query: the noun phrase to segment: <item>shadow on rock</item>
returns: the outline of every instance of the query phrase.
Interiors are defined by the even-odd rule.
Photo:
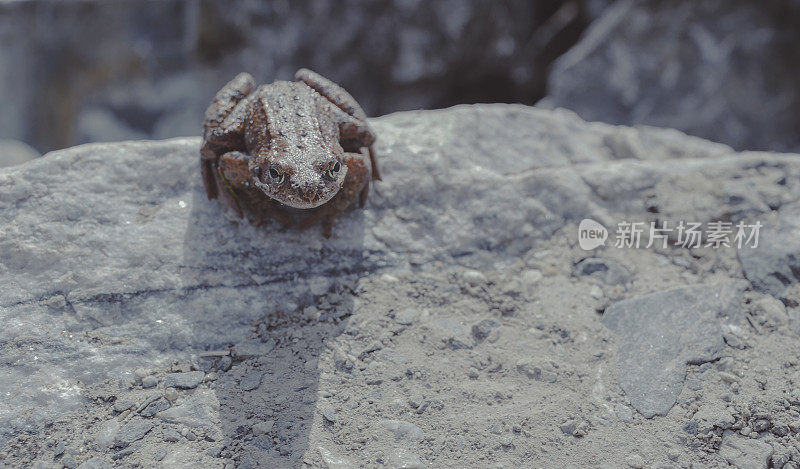
[[[223,373],[215,383],[223,442],[222,457],[234,459],[238,467],[278,467],[287,465],[287,458],[296,463],[307,450],[313,418],[323,418],[317,411],[319,381],[317,358],[328,340],[342,333],[340,324],[351,314],[353,307],[352,291],[360,273],[374,269],[365,262],[362,248],[364,216],[361,211],[350,211],[340,217],[334,228],[334,238],[324,239],[318,226],[305,231],[283,228],[276,221],[262,227],[253,227],[245,220],[234,219],[221,204],[209,200],[199,191],[195,191],[184,241],[182,280],[186,293],[188,313],[207,347],[231,348],[231,356],[218,359],[209,366]]]

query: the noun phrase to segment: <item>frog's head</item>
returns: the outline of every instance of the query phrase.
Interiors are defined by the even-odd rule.
[[[344,182],[347,171],[343,151],[333,152],[318,149],[310,151],[284,152],[273,152],[253,159],[251,165],[254,185],[263,191],[268,197],[287,206],[300,209],[311,209],[322,205],[332,199],[340,190]]]

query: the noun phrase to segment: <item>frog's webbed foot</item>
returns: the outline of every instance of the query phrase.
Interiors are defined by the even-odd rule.
[[[367,123],[367,118],[366,114],[354,98],[340,86],[315,72],[307,69],[299,69],[295,75],[295,79],[304,83],[313,89],[336,107],[338,112],[334,113],[339,120],[340,134],[340,142],[345,152],[360,152],[362,147],[368,147],[370,155],[372,180],[380,180],[376,156],[373,147],[375,136]]]
[[[224,190],[224,186],[217,184],[218,172],[216,164],[221,154],[234,150],[244,150],[243,128],[245,119],[246,98],[250,95],[255,87],[254,78],[245,72],[237,76],[217,93],[205,113],[204,126],[204,141],[201,150],[201,168],[205,189],[209,199],[215,198]]]

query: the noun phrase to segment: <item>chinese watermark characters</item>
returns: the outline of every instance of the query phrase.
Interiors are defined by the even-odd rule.
[[[757,248],[760,230],[763,226],[760,220],[754,223],[717,221],[705,223],[681,221],[676,224],[665,222],[635,222],[623,221],[617,224],[613,247],[618,248],[646,248],[657,247],[666,248],[670,245],[689,249],[704,248]],[[600,223],[590,219],[584,219],[579,226],[578,240],[581,248],[585,250],[591,250],[605,244],[609,234],[608,230]]]

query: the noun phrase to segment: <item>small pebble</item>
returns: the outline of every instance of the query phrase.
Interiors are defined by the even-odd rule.
[[[399,280],[396,276],[389,274],[382,274],[380,278],[385,282],[390,283],[395,283],[399,281]]]
[[[645,464],[644,458],[637,454],[631,454],[625,460],[628,466],[635,469],[643,469]]]
[[[162,430],[162,439],[167,442],[176,442],[180,440],[181,436],[177,431],[171,428],[166,428]]]
[[[765,431],[766,430],[770,428],[771,424],[769,420],[765,419],[758,419],[754,421],[753,421],[751,425],[752,425],[752,429],[757,432]]]
[[[252,426],[252,431],[255,436],[258,436],[266,434],[271,431],[274,425],[274,420],[266,420],[256,424]]]
[[[421,393],[415,392],[413,393],[412,393],[408,400],[408,404],[413,408],[418,408],[422,403],[424,399],[424,397]]]
[[[479,377],[479,373],[477,369],[474,367],[470,367],[468,373],[469,378],[473,379],[477,379]]]
[[[676,462],[679,460],[681,453],[682,452],[677,449],[673,448],[669,448],[667,455],[670,460],[674,462]]]
[[[224,372],[229,370],[231,368],[232,362],[232,358],[229,356],[222,356],[217,362],[217,369]]]
[[[472,286],[484,284],[488,281],[485,275],[478,271],[474,270],[466,270],[462,275],[462,279]]]
[[[261,384],[261,382],[264,374],[260,371],[250,371],[241,379],[240,386],[242,390],[247,391],[251,391],[258,388]]]
[[[394,320],[397,324],[404,325],[412,325],[414,321],[420,314],[413,308],[406,308],[394,314]]]
[[[62,455],[65,451],[65,443],[64,441],[60,441],[56,446],[55,450],[54,451],[54,456],[58,456]]]
[[[203,380],[205,373],[201,371],[187,371],[189,372],[172,373],[167,375],[164,380],[165,387],[172,387],[182,389],[192,389],[198,386]]]
[[[155,387],[158,383],[158,378],[155,376],[151,375],[143,378],[142,379],[142,387],[146,389],[149,388]]]
[[[171,387],[167,387],[164,391],[164,396],[168,401],[173,402],[178,399],[178,393],[176,389]]]
[[[322,415],[325,420],[330,423],[335,423],[336,421],[336,416],[335,412],[331,409],[326,409],[328,410],[323,411]]]
[[[744,436],[748,436],[752,431],[752,430],[749,426],[745,426],[740,430],[740,434]]]

